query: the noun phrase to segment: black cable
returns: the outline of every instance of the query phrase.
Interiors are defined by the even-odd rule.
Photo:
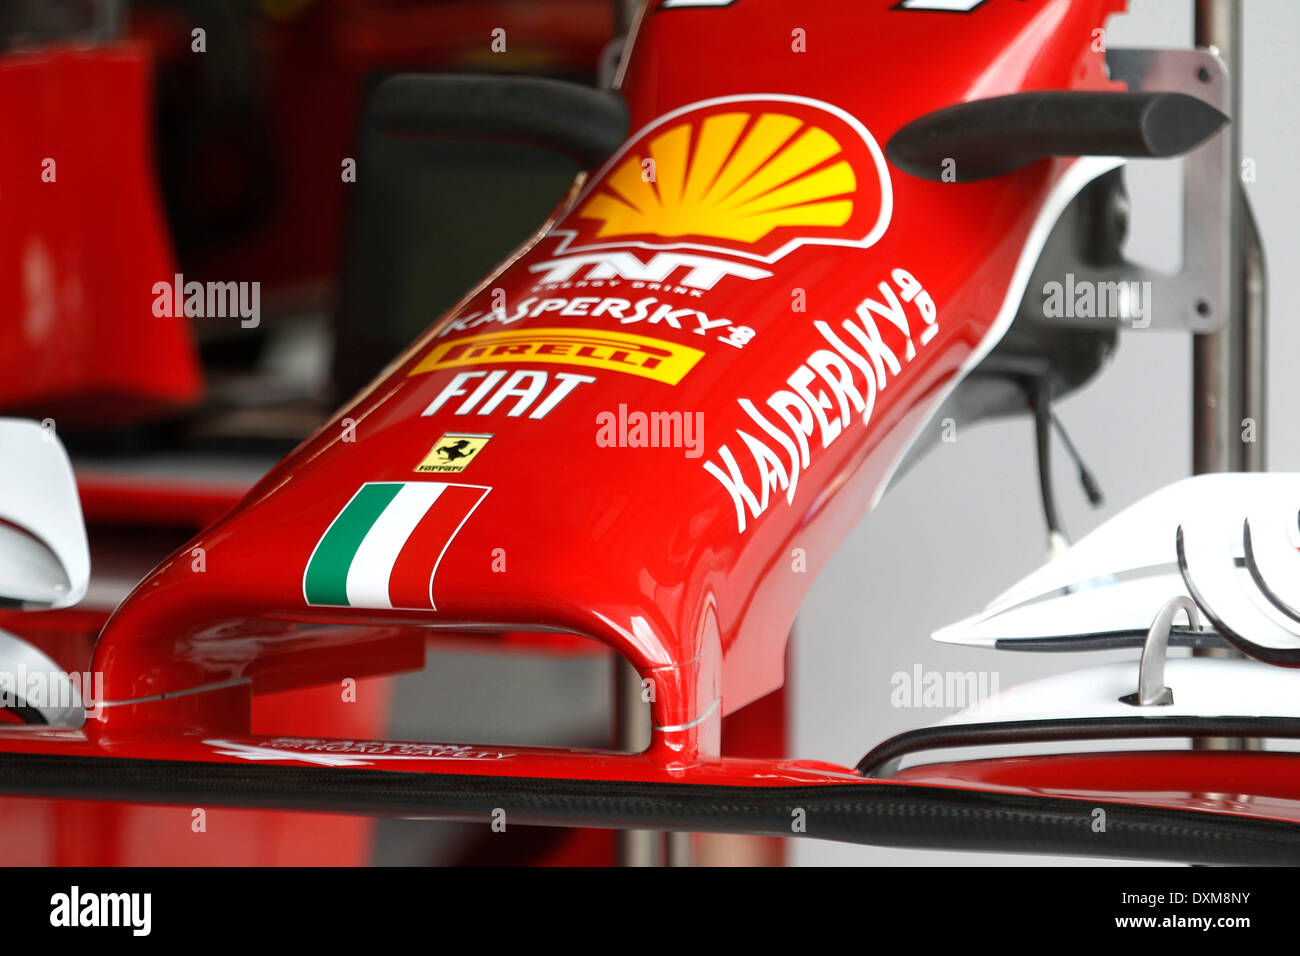
[[[1051,537],[1064,536],[1051,480],[1050,441],[1053,416],[1051,411],[1049,389],[1045,380],[1035,382],[1030,401],[1034,416],[1036,448],[1041,501],[1048,532]]]
[[[1081,456],[1066,432],[1058,416],[1052,411],[1051,417],[1057,431],[1066,447],[1078,470],[1078,478],[1092,507],[1100,507],[1104,502],[1104,496],[1094,476],[1084,463]]]
[[[1056,539],[1067,541],[1060,517],[1051,476],[1051,430],[1055,427],[1077,469],[1079,481],[1091,505],[1096,508],[1104,504],[1104,497],[1097,481],[1086,465],[1051,406],[1050,388],[1046,380],[1037,380],[1030,385],[1029,402],[1034,416],[1036,453],[1039,475],[1040,495],[1049,537],[1056,543]]]

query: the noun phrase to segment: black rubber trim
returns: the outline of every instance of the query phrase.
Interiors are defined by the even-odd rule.
[[[999,650],[1026,652],[1071,653],[1126,649],[1143,647],[1149,632],[1145,629],[1076,635],[1027,638],[1006,638],[994,640],[994,649]],[[1169,634],[1168,647],[1205,649],[1209,648],[1230,649],[1231,645],[1215,632],[1191,631],[1185,628],[1172,628]]]
[[[1300,611],[1281,598],[1264,579],[1254,554],[1253,538],[1250,527],[1249,518],[1243,520],[1243,547],[1244,555],[1243,562],[1256,586],[1270,603],[1292,621],[1300,622]]]
[[[1186,557],[1183,526],[1179,525],[1176,534],[1176,547],[1179,570],[1188,593],[1200,610],[1226,641],[1247,656],[1269,664],[1292,668],[1300,668],[1300,648],[1276,648],[1260,644],[1250,640],[1227,625],[1207,602],[1192,578]]]
[[[495,810],[505,810],[507,824],[588,826],[806,837],[893,847],[1071,855],[1219,864],[1289,864],[1300,862],[1300,824],[1203,812],[951,788],[881,783],[776,787],[755,787],[431,774],[359,769],[336,769],[0,753],[0,793],[15,796],[104,800],[196,806],[229,806],[371,815],[412,815],[489,823]],[[1094,830],[1097,808],[1105,810],[1105,832]]]
[[[1096,717],[992,722],[933,726],[903,733],[884,741],[863,757],[855,769],[865,777],[877,777],[888,765],[908,755],[929,750],[1049,742],[1124,739],[1237,737],[1300,738],[1300,719],[1277,717],[1241,717],[1136,716],[1132,717]]]
[[[368,104],[368,117],[380,130],[393,135],[426,139],[504,140],[546,148],[568,155],[588,170],[601,164],[620,147],[629,130],[630,114],[623,98],[617,91],[596,89],[558,80],[537,77],[437,74],[398,74],[379,83]]]
[[[1134,158],[1158,158],[1179,155],[1202,143],[1229,121],[1226,115],[1204,101],[1188,94],[1168,92],[1099,92],[1058,90],[1027,92],[975,100],[936,110],[905,125],[888,140],[885,151],[890,163],[909,174],[932,181],[971,182],[1006,173],[1048,156],[1110,155]]]
[[[17,715],[24,724],[38,726],[47,725],[48,721],[40,710],[22,703],[17,703],[13,706],[2,708],[8,712]]]

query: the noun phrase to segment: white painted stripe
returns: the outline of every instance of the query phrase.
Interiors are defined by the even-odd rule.
[[[970,13],[985,0],[903,0],[900,6],[904,9],[928,11]]]
[[[491,488],[482,486],[482,493],[474,504],[467,512],[450,536],[444,544],[434,565],[429,582],[429,591],[430,607],[436,611],[437,607],[432,594],[433,583],[442,560],[448,548],[468,519],[482,502]],[[458,487],[481,487],[479,486],[465,486]]]
[[[377,519],[359,546],[349,566],[346,584],[348,602],[351,607],[390,608],[389,579],[398,555],[415,528],[447,485],[429,482],[406,483]]]
[[[655,725],[654,729],[664,732],[671,732],[684,730],[692,728],[704,722],[713,716],[720,706],[720,698],[715,698],[708,708],[698,717],[686,723],[675,725],[669,725],[663,726]]]

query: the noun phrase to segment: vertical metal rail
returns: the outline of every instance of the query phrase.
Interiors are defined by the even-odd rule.
[[[626,36],[633,24],[641,4],[642,0],[614,0],[614,36]]]
[[[1239,0],[1195,0],[1194,33],[1196,46],[1212,48],[1225,63],[1229,93],[1231,123],[1224,135],[1230,136],[1230,160],[1226,174],[1233,177],[1228,210],[1228,314],[1217,331],[1193,336],[1193,473],[1263,470],[1265,457],[1263,428],[1266,378],[1264,263],[1258,233],[1241,189],[1242,20]],[[1194,742],[1197,749],[1262,749],[1259,740],[1213,738]],[[1206,650],[1193,652],[1199,656],[1241,657],[1237,651]]]
[[[615,749],[632,753],[643,752],[651,743],[652,729],[650,709],[642,700],[642,686],[640,676],[634,668],[618,655],[613,655],[613,697]],[[659,866],[662,862],[663,837],[660,833],[648,830],[619,830],[616,841],[616,863],[621,866]]]
[[[127,0],[103,0],[99,8],[95,30],[95,37],[99,42],[110,43],[121,39],[125,32],[128,15]]]
[[[670,832],[666,834],[665,859],[666,865],[670,867],[690,867],[695,865],[695,857],[692,834],[687,832]]]

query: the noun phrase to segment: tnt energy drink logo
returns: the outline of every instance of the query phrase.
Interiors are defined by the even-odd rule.
[[[448,340],[437,344],[409,374],[413,376],[444,368],[493,363],[529,364],[553,363],[594,367],[652,379],[675,386],[705,354],[699,349],[640,335],[575,328],[544,328],[497,332]]]

